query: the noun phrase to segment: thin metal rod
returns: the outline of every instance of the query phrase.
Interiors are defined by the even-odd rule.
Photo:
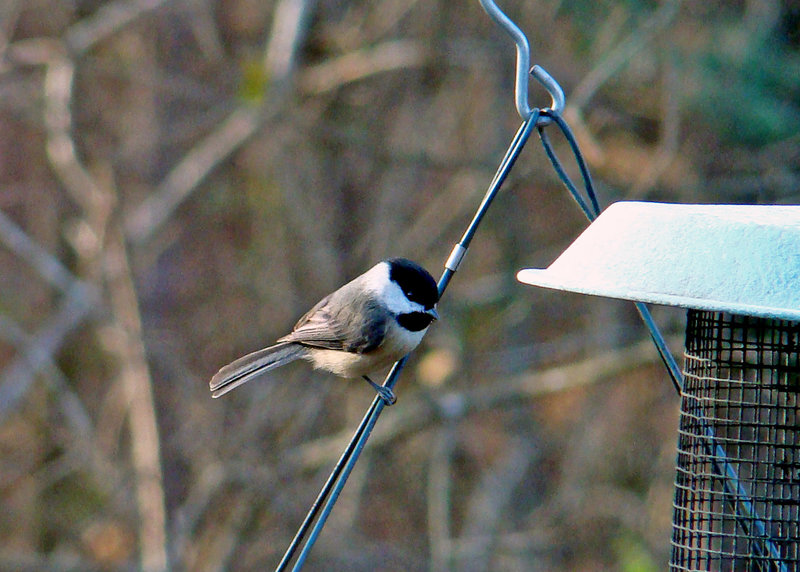
[[[460,240],[454,248],[454,252],[460,252],[457,257],[451,255],[446,265],[445,272],[441,278],[439,285],[440,297],[446,287],[452,275],[457,269],[479,225],[522,150],[538,120],[540,112],[535,108],[532,113],[519,127],[490,184],[485,195],[472,220]],[[453,262],[456,257],[457,261]]]
[[[380,396],[376,395],[367,413],[358,428],[340,461],[345,461],[339,475],[334,478],[333,473],[329,479],[334,481],[333,486],[325,493],[330,495],[305,543],[292,570],[296,572],[300,571],[324,526],[331,512],[371,433],[385,405],[384,401]],[[388,385],[390,379],[396,378],[405,363],[406,357],[395,363],[384,385]]]
[[[670,376],[674,387],[680,396],[683,389],[684,380],[682,372],[677,362],[668,347],[664,338],[654,320],[648,308],[644,303],[636,302],[634,304],[642,320],[649,332],[652,340]]]
[[[280,562],[276,568],[276,572],[282,572],[286,570],[297,549],[305,536],[340,475],[364,431],[375,404],[374,400],[372,405],[362,420],[351,439],[319,493]]]
[[[299,554],[292,570],[296,572],[301,570],[326,522],[376,423],[385,406],[384,400],[376,396],[349,443],[320,492],[275,571],[284,572],[307,533],[306,542]],[[449,258],[444,271],[437,285],[440,299],[464,255],[480,223],[515,163],[520,153],[530,136],[539,116],[538,108],[522,124],[515,135],[474,216],[457,246],[458,250],[458,263],[452,263],[453,255]],[[384,386],[392,390],[407,360],[407,356],[396,363],[385,379]]]
[[[759,514],[752,501],[749,494],[742,485],[736,469],[728,460],[727,453],[719,442],[712,428],[701,419],[700,423],[706,438],[703,443],[707,453],[711,458],[715,473],[720,477],[725,493],[733,507],[737,517],[736,522],[743,529],[745,534],[763,542],[771,560],[778,572],[789,572],[786,563],[782,562],[781,551],[767,530],[763,519]],[[763,552],[759,542],[753,542],[753,549],[757,552],[757,556],[768,557]],[[756,529],[755,536],[750,529],[751,520]]]
[[[542,127],[538,127],[538,131],[542,145],[548,158],[557,174],[564,184],[586,217],[591,221],[597,216],[597,212],[590,209],[580,192],[566,172],[557,157],[549,137],[546,132]]]

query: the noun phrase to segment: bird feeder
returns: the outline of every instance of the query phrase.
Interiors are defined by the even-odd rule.
[[[800,295],[800,206],[683,205],[620,201],[603,212],[567,250],[546,269],[524,269],[517,274],[520,282],[553,289],[688,308],[678,439],[670,570],[701,570],[740,571],[763,570],[786,572],[800,569]]]

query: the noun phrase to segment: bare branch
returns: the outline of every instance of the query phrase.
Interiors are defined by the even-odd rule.
[[[636,183],[629,193],[633,196],[641,197],[647,189],[652,189],[674,161],[680,146],[681,109],[679,104],[680,96],[674,86],[679,85],[679,75],[674,63],[668,60],[664,64],[663,82],[665,86],[662,97],[663,116],[661,122],[661,134],[653,161],[643,169]]]
[[[74,64],[71,60],[57,53],[53,53],[47,67],[44,86],[45,108],[45,123],[47,130],[47,155],[54,170],[59,179],[73,199],[86,211],[91,211],[98,202],[103,194],[101,189],[79,160],[71,134],[72,128],[71,102],[75,69]]]
[[[69,291],[59,311],[48,319],[37,334],[32,338],[24,354],[16,359],[8,366],[0,379],[0,422],[16,405],[17,401],[26,394],[37,373],[44,367],[51,363],[51,356],[58,351],[65,337],[83,320],[92,309],[94,297],[89,294],[85,288],[75,287]]]
[[[621,374],[632,369],[658,362],[658,355],[648,339],[628,348],[604,352],[582,361],[512,378],[507,378],[462,392],[453,392],[442,395],[436,404],[427,399],[409,399],[402,409],[392,409],[374,429],[369,447],[378,447],[402,435],[417,431],[436,422],[441,416],[458,417],[477,411],[485,411],[506,403],[513,403],[575,388],[587,386]],[[337,453],[345,446],[351,436],[349,428],[340,434],[307,443],[286,454],[288,462],[305,469],[316,469],[322,464],[335,461]]]
[[[142,16],[166,4],[168,0],[116,0],[103,5],[90,17],[84,18],[72,26],[67,32],[64,37],[66,45],[71,52],[79,56],[90,50],[99,42],[111,36]]]
[[[329,61],[309,68],[301,74],[298,80],[300,91],[311,94],[319,94],[331,91],[345,84],[357,81],[379,73],[405,68],[419,67],[429,60],[429,50],[415,40],[393,40],[378,45],[342,55]]]
[[[428,473],[427,504],[427,526],[431,559],[429,569],[445,572],[452,569],[452,540],[451,519],[452,503],[451,495],[452,479],[451,475],[452,455],[455,448],[455,432],[453,427],[451,423],[438,431],[431,449],[430,466]]]
[[[460,541],[459,560],[459,570],[491,570],[492,543],[496,542],[503,514],[508,512],[508,507],[519,484],[524,478],[529,466],[536,460],[535,445],[520,438],[509,438],[508,451],[493,467],[485,471],[477,487],[470,498],[463,537]]]
[[[622,42],[604,56],[590,73],[588,73],[568,97],[569,107],[578,110],[582,109],[597,90],[637,53],[639,49],[663,30],[673,21],[678,12],[680,0],[667,0],[640,26],[634,31]]]
[[[167,222],[177,208],[217,166],[245,143],[266,123],[277,115],[279,105],[273,101],[270,111],[243,105],[237,109],[207,137],[187,153],[184,157],[170,172],[150,196],[137,207],[126,219],[125,226],[129,239],[136,244],[144,243]],[[427,58],[427,52],[415,41],[392,41],[376,47],[339,57],[332,61],[310,68],[301,74],[298,81],[300,90],[314,95],[332,90],[346,83],[358,80],[370,75],[394,69],[421,65]]]
[[[100,251],[87,251],[86,256],[95,256],[87,263],[99,267],[107,287],[110,302],[112,322],[105,335],[106,347],[118,358],[120,369],[118,378],[127,403],[130,434],[131,459],[134,470],[139,523],[139,549],[141,569],[148,572],[160,572],[168,569],[166,526],[166,513],[160,453],[160,441],[152,388],[152,381],[146,356],[139,305],[122,228],[112,223],[112,210],[107,206],[117,203],[113,187],[109,182],[94,198],[98,199],[86,205],[85,217],[95,235],[104,238],[104,248]]]
[[[167,222],[177,208],[219,164],[233,153],[260,129],[266,119],[259,108],[243,106],[234,111],[217,129],[188,152],[183,158],[169,173],[150,196],[139,205],[125,220],[125,227],[128,238],[135,244],[144,243]]]
[[[53,386],[68,422],[76,437],[88,447],[92,445],[94,438],[90,418],[80,399],[69,387],[66,377],[53,360],[51,355],[44,355],[36,351],[31,339],[20,326],[4,316],[0,315],[0,337],[12,343],[22,354],[28,356],[29,362],[36,362],[39,358],[44,360],[41,368],[45,371]]]
[[[106,263],[109,294],[118,332],[116,350],[121,362],[120,379],[128,401],[132,460],[136,474],[136,485],[140,522],[139,538],[142,569],[146,571],[162,571],[168,568],[166,529],[166,514],[161,466],[159,435],[152,390],[152,381],[146,358],[138,302],[121,229],[115,228],[110,232],[109,243],[106,248]]]
[[[307,27],[308,18],[313,0],[279,0],[275,6],[273,22],[265,52],[264,63],[265,72],[272,82],[281,83],[289,78],[294,68],[297,52]]]
[[[126,234],[134,244],[144,243],[167,222],[177,208],[219,164],[244,144],[276,113],[248,105],[243,105],[238,108],[208,136],[187,153],[158,186],[153,193],[125,219]],[[295,57],[306,25],[311,3],[307,0],[281,0],[276,7],[271,39],[265,53],[265,65],[267,75],[275,85],[283,83],[293,69]],[[280,107],[277,100],[273,100],[270,107],[273,111]]]
[[[32,239],[6,215],[0,210],[0,240],[16,255],[31,266],[46,281],[63,292],[67,292],[72,288],[78,286],[85,289],[88,295],[90,286],[81,282],[66,269],[60,261]],[[92,297],[96,294],[91,292]]]

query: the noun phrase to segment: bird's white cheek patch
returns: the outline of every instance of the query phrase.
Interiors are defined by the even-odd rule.
[[[383,294],[383,300],[390,312],[397,315],[404,313],[410,313],[416,311],[425,311],[421,304],[408,300],[404,293],[398,284],[394,282],[389,282],[385,288]]]
[[[397,283],[390,280],[389,273],[389,266],[386,262],[381,262],[367,272],[364,276],[364,284],[365,288],[375,293],[376,297],[382,302],[389,311],[394,314],[409,313],[415,311],[425,311],[421,304],[409,301],[400,287]]]

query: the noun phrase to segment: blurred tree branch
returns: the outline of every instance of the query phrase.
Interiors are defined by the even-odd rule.
[[[262,127],[267,120],[262,110],[251,106],[240,106],[207,137],[191,149],[173,168],[151,194],[126,217],[125,224],[126,234],[134,244],[141,245],[154,235],[171,217],[176,209],[220,163],[233,153]]]
[[[298,87],[303,94],[318,95],[335,90],[347,84],[361,80],[369,76],[405,68],[416,68],[425,64],[431,57],[430,50],[417,41],[411,40],[391,40],[372,47],[356,50],[333,58],[323,63],[308,67],[298,77]]]
[[[14,410],[20,399],[24,397],[39,371],[50,364],[52,357],[58,350],[66,337],[94,308],[93,300],[84,289],[78,287],[69,291],[58,311],[53,313],[25,345],[25,352],[7,365],[0,378],[0,421]]]
[[[384,255],[405,255],[438,265],[480,196],[517,121],[509,102],[513,64],[506,44],[476,2],[253,0],[11,1],[0,7],[0,304],[0,503],[0,568],[121,570],[146,567],[251,570],[272,566],[362,411],[367,391],[291,366],[222,402],[209,400],[206,379],[220,364],[283,333],[306,305]],[[597,300],[517,290],[512,275],[522,265],[547,265],[584,226],[532,147],[516,167],[513,186],[496,205],[448,297],[443,319],[425,342],[452,354],[435,383],[422,371],[380,423],[365,463],[314,564],[326,569],[458,569],[473,562],[519,569],[577,570],[622,567],[615,538],[635,538],[660,562],[667,560],[675,396],[653,380],[658,358],[647,343],[625,349],[642,334],[626,311]],[[595,145],[595,181],[608,198],[741,202],[793,202],[800,166],[795,128],[797,27],[784,2],[598,4],[584,1],[509,6],[532,41],[534,60],[551,70],[568,91],[582,145]],[[682,316],[665,319],[672,332],[682,329]]]
[[[146,242],[171,216],[174,211],[218,165],[232,154],[267,124],[276,119],[283,109],[280,98],[273,94],[266,108],[242,104],[208,136],[190,150],[176,165],[148,198],[127,217],[126,230],[129,237],[135,244]],[[328,62],[308,67],[299,75],[298,86],[302,93],[319,95],[368,76],[400,68],[420,66],[426,59],[426,52],[414,41],[391,41],[373,48],[340,56]],[[280,76],[294,68],[286,62],[286,54],[265,57],[267,63],[276,67],[267,74],[274,84],[280,85],[288,79]],[[281,43],[275,43],[276,50],[285,48]],[[296,48],[296,41],[283,40]],[[304,23],[304,19],[299,17],[297,24]]]
[[[82,56],[102,41],[117,33],[122,29],[151,12],[169,3],[169,0],[113,0],[100,6],[94,14],[78,21],[67,30],[63,37],[66,46],[69,53],[76,57]]]
[[[131,454],[136,477],[136,491],[141,524],[139,530],[141,562],[142,569],[148,571],[160,571],[168,569],[165,496],[160,454],[160,441],[152,385],[152,380],[146,356],[139,306],[123,235],[119,228],[109,227],[110,233],[103,260],[114,323],[110,337],[115,342],[108,345],[115,350],[120,362],[119,382],[123,387],[128,407],[128,420],[131,436]]]
[[[453,569],[453,544],[452,515],[453,505],[452,480],[451,476],[453,456],[456,446],[456,431],[452,421],[447,422],[436,432],[430,452],[427,488],[427,522],[428,540],[430,547],[430,569],[444,572]]]
[[[568,97],[564,116],[579,136],[585,154],[591,163],[599,164],[604,162],[602,147],[591,134],[584,122],[583,111],[589,101],[601,87],[634,57],[646,43],[650,42],[670,24],[677,15],[682,0],[665,0],[648,18],[615,47],[604,54],[589,73],[585,75]],[[666,86],[669,91],[674,86]]]
[[[75,66],[70,58],[54,49],[47,61],[44,88],[48,157],[58,179],[81,209],[86,225],[101,248],[77,253],[89,256],[88,265],[101,268],[100,277],[108,289],[113,320],[107,347],[111,348],[119,359],[119,381],[124,389],[128,406],[132,461],[134,466],[139,516],[140,566],[147,571],[162,571],[168,568],[165,507],[158,427],[152,390],[152,383],[146,358],[138,303],[123,236],[111,223],[115,200],[114,192],[91,175],[78,158],[73,137],[72,107]],[[73,48],[80,52],[89,49],[96,41],[126,24],[160,2],[109,4],[100,11],[101,19],[93,19],[72,29],[74,35],[67,34],[67,42],[78,42]]]
[[[432,400],[415,398],[401,409],[389,411],[383,421],[375,427],[370,443],[370,449],[383,446],[402,435],[428,427],[439,419],[456,419],[477,412],[490,410],[501,406],[593,384],[613,378],[627,371],[658,362],[658,355],[653,348],[651,342],[647,340],[632,346],[599,354],[584,360],[519,376],[492,381],[466,391],[446,393]],[[290,464],[306,470],[314,469],[336,460],[336,456],[351,437],[346,429],[342,434],[311,441],[288,453],[286,459]]]

